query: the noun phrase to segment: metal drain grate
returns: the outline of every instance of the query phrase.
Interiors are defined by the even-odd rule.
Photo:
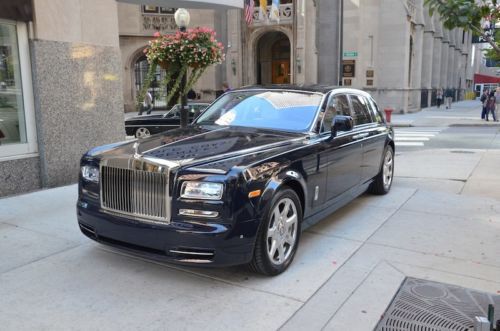
[[[407,278],[402,285],[377,326],[375,331],[440,331],[451,330],[468,331],[474,329],[474,316],[481,316],[487,317],[488,304],[494,304],[496,309],[495,320],[500,319],[500,295],[496,295],[447,284],[412,278]]]

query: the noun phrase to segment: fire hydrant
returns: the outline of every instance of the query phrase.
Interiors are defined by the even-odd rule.
[[[386,108],[384,109],[386,120],[386,122],[389,123],[391,122],[391,115],[393,111],[393,109],[391,108]]]

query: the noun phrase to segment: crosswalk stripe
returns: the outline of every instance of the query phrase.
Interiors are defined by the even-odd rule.
[[[442,132],[442,128],[431,129],[433,128],[412,128],[410,129],[395,129],[395,142],[396,146],[410,146],[415,147],[424,146],[425,142],[429,140]]]
[[[430,139],[431,138],[425,137],[400,137],[396,136],[395,139],[395,141],[429,141]]]
[[[396,132],[396,136],[417,136],[428,137],[432,137],[436,136],[436,134],[424,133],[426,134],[410,133],[404,133]]]
[[[424,143],[422,142],[397,142],[396,140],[395,145],[398,146],[424,146]]]

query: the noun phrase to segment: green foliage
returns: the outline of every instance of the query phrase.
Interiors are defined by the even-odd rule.
[[[488,59],[495,61],[498,63],[500,63],[500,52],[497,52],[495,49],[491,48],[492,49],[485,50],[484,53],[485,58]],[[497,29],[495,32],[495,36],[494,38],[497,42],[500,41],[500,29]]]
[[[224,60],[223,45],[215,39],[216,32],[209,28],[199,28],[189,29],[185,32],[179,31],[173,34],[165,35],[161,35],[159,32],[155,33],[155,39],[150,41],[148,46],[144,51],[150,66],[150,70],[137,99],[137,107],[140,107],[145,95],[153,80],[157,64],[165,70],[166,74],[164,79],[160,84],[161,93],[168,92],[166,98],[167,105],[174,103],[184,94],[188,92],[209,66],[216,64],[220,64]],[[186,80],[186,86],[181,88],[181,83],[184,76]]]
[[[429,12],[431,16],[436,12],[440,15],[442,21],[445,28],[449,29],[462,28],[467,31],[472,31],[476,36],[481,36],[488,40],[493,47],[495,52],[500,53],[500,44],[498,40],[494,41],[486,36],[481,25],[484,19],[493,22],[498,22],[500,19],[500,5],[498,0],[424,0],[424,4],[429,8]]]

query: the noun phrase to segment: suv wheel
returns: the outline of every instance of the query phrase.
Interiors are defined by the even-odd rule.
[[[272,201],[271,206],[267,211],[260,227],[254,251],[253,259],[250,264],[251,269],[256,272],[271,276],[279,274],[286,270],[291,263],[295,255],[298,245],[300,236],[302,217],[302,208],[297,194],[291,189],[288,188],[277,192]]]
[[[136,129],[135,136],[137,138],[145,138],[150,136],[151,135],[149,129],[143,127]]]
[[[389,192],[392,185],[394,172],[394,150],[390,145],[386,145],[384,152],[384,156],[382,160],[381,169],[378,175],[374,179],[372,183],[369,188],[369,192],[374,194],[381,195],[387,194]]]

